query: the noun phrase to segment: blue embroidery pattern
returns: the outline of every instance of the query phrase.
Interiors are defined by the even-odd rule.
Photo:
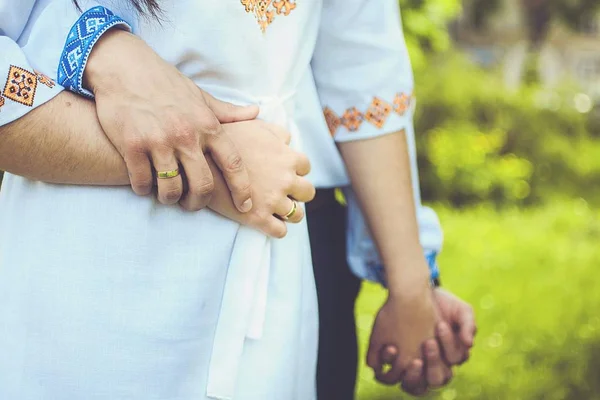
[[[432,281],[440,277],[440,273],[439,268],[437,262],[437,252],[429,252],[425,255],[429,268],[430,274],[430,278]]]
[[[85,11],[71,29],[69,33],[59,62],[58,73],[58,83],[64,87],[76,93],[84,95],[88,97],[93,97],[92,93],[82,87],[83,74],[90,53],[93,47],[100,37],[112,27],[121,26],[130,31],[132,27],[124,20],[105,7],[97,6]]]

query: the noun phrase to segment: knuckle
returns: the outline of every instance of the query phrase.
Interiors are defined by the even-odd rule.
[[[243,161],[241,157],[238,153],[233,153],[227,157],[225,168],[228,173],[236,173],[240,172],[244,169],[244,165]],[[246,189],[249,189],[249,185],[248,183],[248,188]]]
[[[173,127],[169,133],[172,142],[177,145],[182,146],[189,147],[194,146],[197,142],[196,131],[192,125],[182,123],[177,125]]]
[[[214,181],[211,176],[210,178],[203,179],[197,182],[190,184],[189,191],[192,195],[203,196],[210,195],[214,191],[215,187]]]
[[[165,191],[162,195],[162,197],[166,202],[171,203],[177,202],[180,198],[182,194],[182,192],[180,188],[169,188],[169,189]]]
[[[203,134],[209,137],[216,137],[220,133],[221,129],[221,125],[217,118],[214,115],[208,116],[201,118],[200,129]]]
[[[152,189],[153,185],[152,181],[146,180],[142,180],[140,181],[136,181],[132,183],[132,186],[135,192],[138,194],[144,195],[149,193]]]

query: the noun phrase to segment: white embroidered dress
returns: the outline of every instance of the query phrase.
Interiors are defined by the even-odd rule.
[[[0,195],[0,400],[200,400],[208,398],[246,400],[313,400],[317,342],[317,312],[306,224],[290,225],[287,238],[275,241],[206,210],[191,213],[158,204],[153,198],[135,196],[129,187],[88,187],[44,184],[6,173]],[[262,118],[286,126],[293,134],[292,145],[308,151],[310,157],[331,157],[340,176],[344,174],[331,136],[322,134],[326,126],[320,109],[328,107],[328,123],[337,140],[362,139],[407,128],[412,116],[391,108],[396,96],[412,93],[412,80],[400,26],[396,0],[363,0],[352,2],[337,0],[232,0],[160,1],[165,17],[162,25],[136,15],[125,0],[80,1],[83,11],[101,4],[126,20],[160,55],[217,98],[241,104],[259,104]],[[46,77],[56,78],[63,46],[79,14],[70,0],[0,0],[0,74],[6,74],[6,83],[0,87],[0,125],[7,124],[54,97],[63,89]],[[305,129],[307,112],[320,129]],[[325,171],[317,165],[312,179]]]

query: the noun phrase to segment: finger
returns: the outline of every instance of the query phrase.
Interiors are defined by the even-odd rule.
[[[285,222],[273,216],[269,216],[267,220],[263,223],[261,231],[267,235],[271,237],[280,239],[286,236],[288,231],[287,227]]]
[[[457,365],[461,365],[465,363],[469,360],[470,356],[470,352],[469,349],[466,349],[464,353],[462,358]]]
[[[391,385],[399,383],[402,379],[404,375],[409,364],[405,361],[399,356],[398,356],[393,364],[392,364],[390,369],[386,371],[380,368],[375,375],[377,380],[385,384]]]
[[[474,337],[476,332],[475,319],[473,311],[470,307],[466,307],[460,311],[460,316],[458,321],[460,328],[460,338],[465,346],[472,347],[474,342]]]
[[[310,172],[311,168],[310,162],[307,156],[301,153],[298,153],[297,156],[296,173],[301,176],[305,176]]]
[[[298,201],[306,203],[311,201],[315,198],[316,190],[312,183],[306,179],[298,176],[294,181],[294,183],[290,189],[289,195],[294,199]]]
[[[390,346],[386,346],[382,349],[381,360],[383,364],[394,364],[398,355],[398,351],[396,347],[394,346],[388,345]]]
[[[273,134],[279,139],[287,145],[289,145],[291,141],[291,133],[286,129],[278,125],[269,123],[265,123],[265,128]]]
[[[453,378],[453,373],[451,369],[449,367],[444,381],[443,386],[446,386],[451,383],[451,382]]]
[[[158,200],[163,204],[169,205],[177,203],[181,198],[183,191],[182,179],[180,174],[174,177],[163,179],[157,178],[158,194]],[[171,153],[163,152],[154,152],[152,155],[153,164],[158,176],[159,173],[166,172],[178,171],[179,167],[177,160],[172,152]]]
[[[367,353],[366,362],[369,367],[373,369],[376,374],[379,369],[381,369],[382,360],[381,359],[381,346],[375,342],[371,341]]]
[[[252,210],[251,188],[250,179],[247,171],[240,154],[232,141],[223,131],[221,126],[219,126],[218,133],[209,135],[208,146],[211,152],[213,159],[221,171],[231,192],[234,203],[239,211],[244,213]]]
[[[437,341],[435,339],[431,339],[425,342],[424,350],[426,359],[426,377],[428,386],[435,389],[443,386],[447,373],[447,368],[443,362]]]
[[[436,327],[436,336],[441,346],[441,352],[446,362],[450,365],[458,365],[463,359],[465,354],[466,348],[456,336],[447,323],[442,321]]]
[[[304,211],[302,207],[295,201],[286,197],[275,207],[275,212],[283,221],[293,223],[297,223],[301,221],[304,217]]]
[[[424,395],[427,391],[427,385],[424,377],[423,370],[424,366],[422,360],[414,360],[409,367],[404,377],[401,385],[402,389],[407,393],[414,396],[420,396]]]
[[[183,168],[186,190],[180,201],[180,205],[185,209],[189,211],[197,211],[205,207],[209,204],[215,184],[214,178],[204,155],[198,147],[197,154],[187,155],[180,155],[180,160]]]
[[[126,156],[125,159],[129,175],[132,188],[137,195],[145,196],[151,193],[154,183],[150,161],[146,153],[131,153]]]
[[[251,120],[255,119],[259,113],[259,107],[255,105],[245,106],[238,106],[231,103],[220,101],[202,90],[202,95],[206,104],[221,123],[228,123]]]

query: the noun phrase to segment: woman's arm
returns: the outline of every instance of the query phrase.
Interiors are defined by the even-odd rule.
[[[386,276],[389,289],[389,298],[378,314],[372,333],[367,362],[375,371],[378,379],[391,384],[397,382],[413,360],[422,357],[421,346],[425,340],[433,337],[436,318],[432,295],[429,285],[429,272],[419,240],[406,143],[403,131],[366,140],[340,143],[339,147],[347,167],[355,192],[377,245],[386,269]],[[389,372],[383,372],[382,349],[393,344],[400,352]]]

